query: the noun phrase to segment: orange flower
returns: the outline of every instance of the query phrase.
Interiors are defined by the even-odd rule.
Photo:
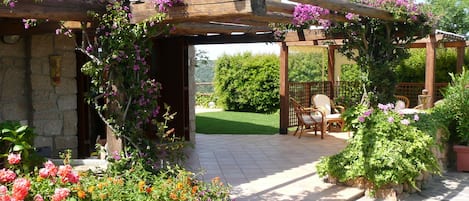
[[[216,177],[212,179],[212,183],[216,183],[220,182],[220,177]]]
[[[170,194],[170,198],[173,200],[178,200],[178,198],[176,194],[172,192]]]
[[[102,200],[106,199],[107,195],[105,193],[101,193],[99,196],[101,200]]]
[[[147,187],[146,190],[146,191],[149,195],[153,190],[153,187]]]
[[[191,193],[192,191],[192,194],[195,194],[198,190],[198,186],[193,186],[192,189]]]
[[[86,192],[85,192],[81,190],[80,189],[77,193],[77,194],[80,199],[84,199],[86,196]]]

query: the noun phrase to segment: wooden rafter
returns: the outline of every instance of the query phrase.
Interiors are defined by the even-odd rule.
[[[203,35],[207,33],[213,33],[230,34],[234,32],[251,33],[262,32],[266,32],[272,29],[267,26],[258,26],[260,27],[255,26],[243,25],[230,24],[200,23],[181,23],[176,25],[174,31],[172,31],[172,34],[177,35],[182,35],[199,34]]]
[[[32,0],[21,0],[15,3],[15,7],[11,9],[5,6],[0,6],[0,18],[6,18],[47,19],[54,21],[90,21],[91,19],[88,13],[89,11],[102,12],[105,10],[104,4],[97,0],[44,0],[40,1]]]

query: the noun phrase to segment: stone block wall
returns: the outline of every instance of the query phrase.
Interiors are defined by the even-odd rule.
[[[35,147],[50,147],[52,150],[52,157],[57,157],[58,152],[68,149],[72,149],[72,153],[77,154],[78,143],[77,139],[77,91],[76,74],[75,39],[60,35],[50,34],[43,35],[34,35],[31,39],[31,56],[28,65],[24,38],[18,44],[12,45],[0,44],[0,121],[7,120],[26,120],[28,116],[28,105],[32,105],[32,121],[30,122],[38,135],[35,139]],[[62,55],[61,72],[61,83],[55,86],[51,80],[49,64],[49,55]],[[30,92],[25,92],[26,80],[26,73],[27,68],[31,72],[30,77],[32,87]]]

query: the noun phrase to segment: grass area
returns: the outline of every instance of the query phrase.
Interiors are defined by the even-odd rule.
[[[241,112],[222,111],[218,112],[212,112],[200,113],[196,114],[196,133],[213,134],[275,134],[279,132],[279,113],[267,114],[252,113],[246,112]]]

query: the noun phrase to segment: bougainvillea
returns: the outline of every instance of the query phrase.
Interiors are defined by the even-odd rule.
[[[395,85],[398,83],[393,69],[396,64],[402,60],[408,57],[408,52],[405,47],[417,39],[427,36],[433,27],[434,21],[432,14],[425,11],[422,4],[418,4],[411,0],[353,0],[352,2],[369,6],[385,10],[392,14],[395,20],[391,21],[359,15],[354,13],[346,13],[324,9],[316,6],[299,4],[295,7],[294,14],[294,18],[291,26],[284,26],[284,28],[289,28],[302,29],[307,28],[311,25],[318,25],[323,27],[328,37],[335,38],[343,38],[339,51],[349,58],[357,62],[357,64],[368,71],[368,80],[363,80],[369,83],[369,90],[375,93],[378,99],[377,102],[385,102],[393,99]],[[342,21],[335,21],[325,20],[325,15],[334,15],[343,16]]]

